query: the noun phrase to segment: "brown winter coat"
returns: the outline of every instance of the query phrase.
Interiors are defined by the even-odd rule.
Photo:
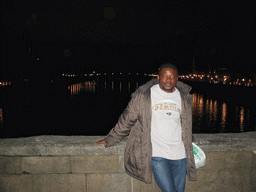
[[[152,176],[151,161],[152,155],[151,132],[151,114],[152,112],[151,105],[150,88],[154,85],[159,83],[158,79],[153,79],[141,86],[131,95],[131,99],[128,105],[120,117],[117,124],[110,132],[105,139],[107,146],[111,146],[121,141],[125,136],[129,135],[127,141],[124,157],[125,170],[130,176],[148,183],[152,183]],[[177,81],[176,88],[180,91],[182,110],[181,115],[182,137],[186,151],[187,161],[187,175],[189,180],[196,180],[196,172],[192,144],[192,102],[193,98],[191,94],[189,94],[191,87],[179,81]]]

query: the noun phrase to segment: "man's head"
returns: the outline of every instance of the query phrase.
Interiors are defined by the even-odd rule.
[[[178,70],[176,66],[168,63],[161,66],[160,67],[158,71],[158,77],[157,77],[159,80],[159,85],[162,90],[168,93],[173,93],[171,92],[175,91],[175,87],[178,80]]]

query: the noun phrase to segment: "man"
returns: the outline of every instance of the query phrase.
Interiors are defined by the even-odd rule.
[[[164,64],[159,69],[157,79],[153,79],[141,86],[132,94],[131,99],[127,107],[121,115],[115,127],[110,132],[105,139],[98,142],[95,144],[107,144],[103,147],[109,147],[121,141],[125,136],[129,135],[127,141],[124,157],[125,170],[131,176],[147,183],[152,183],[152,172],[159,187],[165,192],[185,191],[186,173],[189,180],[196,180],[196,171],[192,146],[192,96],[190,93],[191,87],[179,81],[178,80],[178,70],[174,64]]]

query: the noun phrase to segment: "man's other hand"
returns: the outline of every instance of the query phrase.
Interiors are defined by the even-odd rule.
[[[101,140],[95,143],[97,145],[106,143],[106,141],[105,140]],[[105,145],[104,148],[107,148],[107,145]]]

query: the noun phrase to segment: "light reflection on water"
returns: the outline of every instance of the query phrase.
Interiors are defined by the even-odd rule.
[[[74,84],[68,86],[68,90],[70,90],[70,94],[73,95],[79,95],[82,91],[91,92],[95,93],[95,88],[96,82],[94,81],[90,82],[92,81],[86,81],[86,82]]]
[[[230,103],[228,104],[225,102],[214,99],[209,98],[199,93],[193,93],[193,106],[192,110],[193,116],[193,132],[211,132],[215,133],[228,132],[244,132],[245,124],[250,121],[251,118],[250,113],[250,109],[246,109],[242,106],[238,106]],[[93,82],[83,82],[85,83],[74,84],[68,87],[71,95],[76,95],[83,91],[95,93],[97,83]],[[111,82],[111,91],[118,89],[120,93],[123,91],[123,86],[127,86],[126,93],[131,95],[131,82],[124,82],[120,81],[120,82],[113,81],[109,82],[105,81],[104,84],[104,91],[110,91],[110,90],[107,90],[107,84]],[[136,90],[139,86],[139,83],[134,81]],[[244,118],[246,114],[246,119]]]
[[[74,84],[68,86],[68,90],[69,90],[71,95],[80,95],[80,93],[84,91],[87,92],[95,93],[97,88],[96,89],[97,83],[94,81],[86,81],[86,82]],[[116,82],[113,80],[110,82],[104,81],[104,90],[105,92],[108,91],[107,88],[107,84],[110,83],[111,83],[111,91],[117,90],[120,92],[124,91],[123,88],[127,83],[127,93],[130,93],[131,91],[131,82],[125,82],[125,83],[121,81],[120,82]],[[135,84],[135,88],[136,90],[139,86],[139,82],[136,81]]]
[[[93,126],[99,129],[99,135],[106,134],[114,126],[123,110],[127,105],[129,101],[131,93],[135,91],[142,83],[135,80],[127,81],[109,80],[107,81],[86,81],[81,83],[77,83],[66,86],[64,89],[70,93],[64,96],[65,91],[58,93],[53,97],[44,102],[43,99],[39,104],[43,107],[39,108],[37,95],[33,99],[33,91],[24,97],[24,100],[18,100],[19,108],[15,105],[11,108],[0,106],[0,134],[4,127],[7,131],[18,124],[20,129],[24,129],[30,126],[33,128],[41,126],[42,130],[49,126],[48,130],[55,129],[59,129],[65,126],[74,127],[67,133],[56,131],[56,134],[77,134],[75,128],[87,124],[91,122]],[[255,108],[239,105],[228,101],[224,101],[211,98],[199,93],[193,93],[193,104],[192,108],[193,120],[193,133],[219,133],[232,132],[255,131],[255,126],[256,122],[253,118],[256,114]],[[86,134],[83,128],[78,134]],[[105,132],[101,129],[103,123],[106,131]],[[94,131],[87,134],[93,135]],[[49,133],[42,132],[43,135]]]
[[[223,128],[225,128],[227,121],[226,122],[227,114],[227,106],[225,102],[223,102],[222,109],[222,115],[221,124]]]
[[[250,109],[231,103],[228,104],[225,102],[209,98],[199,93],[193,93],[193,106],[192,110],[193,118],[193,128],[196,132],[200,130],[203,132],[231,132],[243,132],[245,128],[246,124],[250,124],[251,118],[250,113]]]
[[[240,114],[240,130],[243,131],[244,127],[244,115],[245,111],[243,107],[241,107]]]
[[[4,109],[0,108],[0,128],[3,124],[3,110]]]

